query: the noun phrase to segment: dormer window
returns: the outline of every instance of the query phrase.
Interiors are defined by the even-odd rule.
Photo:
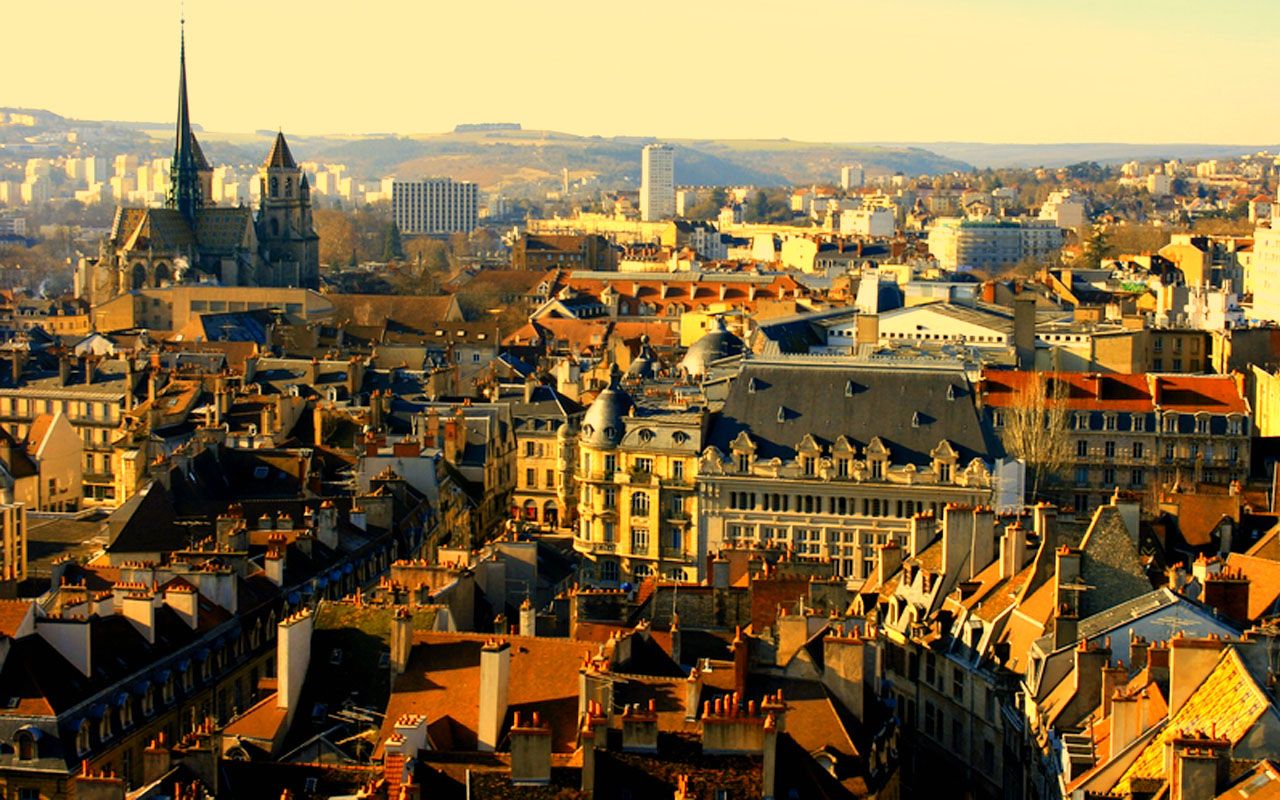
[[[77,755],[84,756],[90,751],[91,743],[90,739],[91,735],[91,730],[89,720],[84,720],[81,724],[76,737],[76,747]]]
[[[28,761],[35,760],[38,756],[38,748],[36,740],[36,734],[30,730],[19,730],[14,737],[14,749],[19,761]]]
[[[111,716],[109,710],[104,710],[102,718],[99,722],[98,731],[100,741],[105,742],[111,738],[112,734]]]

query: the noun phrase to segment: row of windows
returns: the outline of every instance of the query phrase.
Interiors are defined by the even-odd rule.
[[[815,495],[794,495],[779,493],[760,493],[744,491],[732,491],[727,493],[727,507],[731,510],[757,510],[773,512],[851,516],[888,517],[910,517],[929,508],[937,515],[940,504],[912,500],[870,497],[859,498]]]

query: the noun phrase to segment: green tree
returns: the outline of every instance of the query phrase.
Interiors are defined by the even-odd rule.
[[[405,255],[400,232],[395,222],[388,222],[384,230],[382,259],[389,262],[395,260],[402,259]]]
[[[1091,233],[1084,246],[1083,251],[1084,266],[1095,269],[1099,268],[1103,260],[1111,257],[1114,253],[1114,248],[1111,243],[1105,228],[1101,226],[1094,226]]]

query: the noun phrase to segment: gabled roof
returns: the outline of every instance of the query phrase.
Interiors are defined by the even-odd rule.
[[[1221,655],[1217,665],[1172,717],[1162,730],[1149,742],[1112,791],[1123,794],[1129,791],[1134,780],[1145,778],[1161,779],[1165,776],[1165,749],[1172,740],[1187,731],[1212,731],[1215,737],[1228,739],[1233,746],[1245,737],[1271,705],[1265,691],[1257,684],[1234,647],[1228,647]]]

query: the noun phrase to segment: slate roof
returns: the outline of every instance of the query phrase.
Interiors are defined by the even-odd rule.
[[[745,363],[730,387],[723,409],[713,420],[707,442],[727,454],[738,434],[746,430],[757,447],[756,459],[794,459],[798,443],[808,434],[825,449],[843,434],[853,446],[863,448],[877,435],[889,450],[893,464],[931,465],[930,453],[945,438],[958,453],[961,466],[976,458],[990,462],[1004,452],[990,427],[979,418],[971,385],[960,369],[918,369],[871,365],[830,364],[799,359]]]

